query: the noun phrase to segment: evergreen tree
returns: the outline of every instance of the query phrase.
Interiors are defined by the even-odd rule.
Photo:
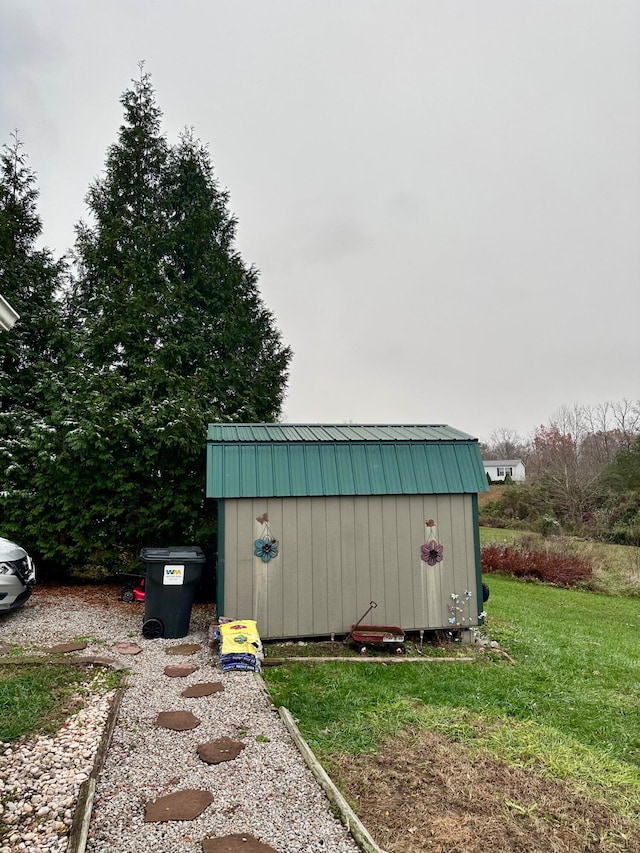
[[[614,460],[604,473],[602,480],[607,487],[616,492],[634,491],[640,493],[640,436],[636,438],[629,449],[623,448],[618,452]]]
[[[121,98],[125,116],[116,143],[108,149],[104,173],[90,188],[87,199],[92,221],[77,228],[78,279],[72,304],[82,323],[82,359],[85,369],[68,412],[66,451],[57,461],[65,471],[68,512],[68,554],[99,564],[136,559],[140,546],[198,542],[211,531],[210,510],[204,503],[206,425],[214,420],[273,420],[280,411],[291,353],[282,343],[271,312],[264,307],[257,289],[257,271],[245,265],[234,247],[235,221],[228,211],[228,195],[217,187],[207,150],[187,132],[176,146],[169,147],[160,130],[161,115],[149,76],[145,72]],[[73,505],[84,507],[80,516],[73,514]]]
[[[76,309],[84,322],[86,333],[84,357],[95,369],[113,371],[125,382],[134,381],[144,375],[149,355],[156,347],[156,328],[161,315],[164,286],[163,269],[168,221],[165,203],[165,184],[169,147],[160,131],[161,116],[148,75],[143,73],[138,81],[120,97],[125,113],[117,142],[108,148],[104,174],[90,186],[86,199],[94,224],[80,223],[77,227],[77,256],[79,277],[76,292]]]
[[[2,294],[20,315],[20,319],[9,333],[0,334],[0,456],[3,471],[0,505],[0,517],[3,535],[15,538],[32,550],[37,551],[39,503],[43,498],[35,485],[43,463],[47,468],[52,452],[48,444],[50,414],[57,405],[60,377],[69,363],[69,341],[65,315],[60,297],[65,280],[66,264],[62,261],[54,261],[49,250],[36,248],[43,227],[37,212],[38,191],[34,172],[29,168],[22,144],[16,132],[10,145],[4,145],[0,159],[0,278]]]
[[[234,247],[236,220],[228,213],[228,194],[218,188],[207,149],[187,131],[171,153],[169,165],[170,181],[168,203],[173,225],[167,262],[167,323],[159,360],[160,369],[166,376],[172,368],[179,371],[181,388],[191,385],[189,396],[205,399],[208,411],[218,419],[252,422],[272,420],[280,412],[291,351],[283,346],[272,315],[263,304],[259,294],[257,269],[246,266]]]
[[[4,145],[0,159],[0,278],[2,294],[20,315],[20,320],[8,334],[0,336],[0,412],[6,413],[17,406],[38,411],[42,404],[41,395],[46,393],[46,383],[41,380],[52,364],[58,364],[64,350],[62,343],[65,335],[59,298],[65,266],[63,261],[54,261],[49,251],[35,247],[43,229],[37,211],[38,193],[35,174],[29,167],[19,137],[14,133],[11,145]]]

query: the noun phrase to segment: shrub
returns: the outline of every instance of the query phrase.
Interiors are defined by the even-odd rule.
[[[640,523],[637,522],[633,525],[617,524],[611,529],[605,539],[611,543],[637,547],[640,546]]]
[[[553,517],[545,514],[539,521],[539,525],[540,532],[545,538],[551,535],[556,534],[560,531],[560,523]]]
[[[485,545],[481,550],[481,559],[482,571],[486,573],[502,573],[530,580],[534,579],[567,587],[586,581],[591,577],[593,569],[590,563],[584,559],[574,555],[560,554],[544,551],[538,551],[518,546],[505,546],[497,544]]]

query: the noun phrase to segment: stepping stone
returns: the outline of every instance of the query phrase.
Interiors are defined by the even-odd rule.
[[[182,697],[189,698],[199,698],[211,695],[214,693],[224,691],[224,685],[220,682],[205,682],[193,685],[185,689],[181,694]]]
[[[216,740],[202,744],[197,747],[197,752],[202,761],[211,764],[218,764],[235,759],[245,748],[245,744],[241,742],[225,736]]]
[[[219,837],[210,837],[203,839],[202,846],[202,853],[279,853],[276,849],[260,841],[253,836],[247,833],[240,833]]]
[[[201,721],[197,718],[189,711],[176,711],[172,712],[160,712],[154,724],[157,727],[161,727],[176,731],[184,731],[193,729],[200,725]]]
[[[143,651],[143,649],[135,643],[131,642],[120,642],[111,647],[111,650],[116,653],[127,655],[136,655]]]
[[[63,643],[52,646],[49,650],[52,653],[62,653],[64,654],[83,650],[87,648],[87,642],[69,642],[67,643]]]
[[[197,666],[190,664],[180,664],[176,665],[170,665],[164,668],[164,674],[171,678],[185,677],[195,672],[198,668]]]
[[[146,807],[145,816],[145,822],[152,822],[192,820],[198,817],[214,800],[214,796],[210,792],[194,789],[185,789],[168,795],[149,802]]]
[[[181,645],[174,646],[166,649],[166,654],[171,655],[191,655],[197,652],[202,648],[201,644],[183,644]]]

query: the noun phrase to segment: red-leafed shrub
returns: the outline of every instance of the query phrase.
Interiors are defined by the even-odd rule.
[[[526,579],[535,579],[567,587],[588,580],[592,574],[592,567],[588,561],[574,555],[565,555],[551,552],[531,550],[526,548],[491,544],[481,548],[481,566],[484,573],[503,573]]]

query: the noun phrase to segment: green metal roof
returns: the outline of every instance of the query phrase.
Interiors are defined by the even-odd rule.
[[[208,426],[208,441],[258,441],[262,442],[295,441],[333,442],[340,441],[439,441],[475,440],[471,436],[446,425],[363,425],[345,424],[341,425],[321,424],[294,424],[280,423],[246,424],[216,423]]]
[[[477,439],[445,425],[302,425],[280,424],[211,424],[208,429],[207,452],[207,497],[216,498],[357,495],[477,493],[488,488]]]

